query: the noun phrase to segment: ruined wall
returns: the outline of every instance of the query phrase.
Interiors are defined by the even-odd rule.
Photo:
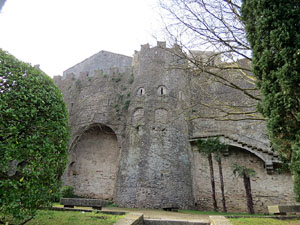
[[[255,212],[260,213],[267,213],[267,206],[277,204],[286,204],[289,202],[294,202],[293,189],[293,183],[290,174],[285,173],[281,174],[275,172],[271,175],[267,174],[263,161],[254,155],[242,149],[231,147],[229,151],[229,156],[222,157],[222,163],[225,191],[226,204],[229,212],[247,212],[247,206],[245,190],[242,178],[234,176],[232,166],[235,163],[254,169],[256,173],[255,177],[251,177],[251,186]],[[194,192],[198,210],[213,211],[213,202],[211,194],[211,188],[208,158],[196,151],[196,145],[193,150],[194,160],[193,166],[194,170]],[[214,173],[216,185],[216,193],[219,210],[222,211],[222,199],[220,185],[219,171],[217,162],[214,159]]]

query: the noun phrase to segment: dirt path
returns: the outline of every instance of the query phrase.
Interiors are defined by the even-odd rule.
[[[176,212],[172,212],[160,210],[150,209],[141,209],[121,208],[110,207],[108,208],[102,208],[103,211],[113,211],[130,212],[134,212],[143,213],[144,215],[144,219],[148,219],[171,220],[188,221],[190,222],[209,223],[209,216],[207,215],[201,215],[191,214]]]

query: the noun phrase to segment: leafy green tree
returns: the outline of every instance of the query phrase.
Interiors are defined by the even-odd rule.
[[[38,69],[20,61],[0,48],[0,159],[0,223],[10,222],[18,224],[31,218],[39,207],[48,205],[57,191],[58,193],[61,183],[60,178],[66,166],[69,134],[67,110],[61,93],[48,76]]]
[[[216,138],[209,138],[205,140],[200,139],[197,142],[198,151],[203,154],[207,156],[209,163],[211,179],[212,193],[213,202],[214,210],[216,211],[218,210],[215,191],[215,183],[214,176],[213,163],[212,156],[213,154],[215,159],[218,163],[219,173],[221,188],[222,197],[223,211],[227,212],[225,196],[224,189],[224,182],[222,168],[222,152],[223,152],[227,149],[227,145],[223,144],[220,142],[218,137]]]
[[[255,174],[256,174],[254,170],[238,164],[234,164],[233,167],[233,171],[234,175],[238,176],[243,178],[244,185],[246,193],[247,205],[248,210],[249,214],[254,214],[254,207],[252,195],[251,186],[251,182],[250,177],[255,176]]]
[[[270,138],[274,148],[279,152],[284,161],[290,162],[290,168],[294,176],[294,188],[296,196],[296,200],[300,201],[300,2],[296,0],[277,1],[263,0],[244,0],[242,7],[242,16],[250,45],[253,50],[253,72],[257,79],[257,85],[261,91],[262,95],[262,103],[258,106],[259,110],[267,120],[267,125]]]

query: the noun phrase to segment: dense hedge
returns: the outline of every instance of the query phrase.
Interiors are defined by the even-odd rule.
[[[262,103],[259,107],[259,109],[266,119],[270,138],[274,147],[280,154],[284,161],[290,162],[290,168],[294,175],[295,187],[295,192],[298,200],[300,200],[300,107],[300,2],[297,0],[276,1],[266,0],[244,0],[242,8],[242,17],[244,21],[248,39],[253,51],[253,71],[257,79],[257,84],[261,91],[262,95]]]
[[[34,214],[37,208],[49,204],[54,194],[58,192],[61,184],[60,178],[66,166],[69,134],[67,110],[61,93],[50,78],[40,70],[20,61],[6,52],[0,49],[0,159],[0,223],[14,218],[14,223],[18,223]]]

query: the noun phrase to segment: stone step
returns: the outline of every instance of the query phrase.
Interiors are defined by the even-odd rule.
[[[210,225],[232,225],[232,224],[228,219],[223,216],[209,216]]]
[[[161,219],[145,219],[144,221],[144,225],[209,225],[210,223],[206,221],[202,221],[184,220],[179,220]]]
[[[142,225],[144,224],[144,220],[143,215],[142,213],[129,213],[124,217],[120,219],[120,220],[113,224],[116,225]]]

